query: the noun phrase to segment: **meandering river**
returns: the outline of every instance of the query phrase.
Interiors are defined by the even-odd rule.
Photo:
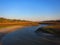
[[[60,38],[55,36],[54,35],[42,32],[37,33],[35,32],[37,28],[44,26],[47,26],[45,25],[42,25],[38,26],[26,27],[21,29],[17,29],[17,31],[12,32],[4,36],[1,41],[2,43],[2,45],[60,45]]]

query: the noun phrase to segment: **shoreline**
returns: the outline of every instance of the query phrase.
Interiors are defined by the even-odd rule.
[[[13,26],[5,27],[0,29],[0,45],[2,45],[1,41],[2,37],[4,37],[6,34],[16,31],[17,29],[26,27],[27,26],[23,26],[15,25],[17,26]]]
[[[26,26],[11,26],[9,27],[1,28],[0,31],[0,33],[9,33],[15,31],[19,28],[24,28]]]

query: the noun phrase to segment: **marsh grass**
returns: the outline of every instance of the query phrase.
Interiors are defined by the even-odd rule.
[[[60,36],[60,25],[50,25],[52,26],[48,26],[44,27],[45,30],[53,34],[58,35]]]

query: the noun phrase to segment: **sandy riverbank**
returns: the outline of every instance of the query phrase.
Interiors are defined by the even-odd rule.
[[[2,33],[7,33],[15,31],[19,28],[22,28],[26,26],[11,26],[9,27],[1,28],[0,31]]]

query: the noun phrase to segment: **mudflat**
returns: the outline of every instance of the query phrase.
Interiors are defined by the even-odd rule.
[[[1,28],[0,31],[2,33],[7,33],[12,32],[17,30],[15,29],[26,27],[24,26],[8,26],[10,27]]]

